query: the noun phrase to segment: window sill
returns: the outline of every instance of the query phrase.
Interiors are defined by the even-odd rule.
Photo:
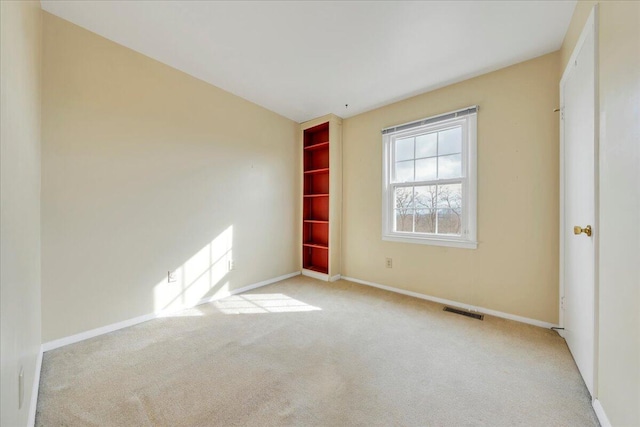
[[[381,240],[386,241],[428,245],[460,248],[469,249],[477,249],[478,242],[474,241],[459,239],[428,237],[417,237],[393,235],[383,235]]]

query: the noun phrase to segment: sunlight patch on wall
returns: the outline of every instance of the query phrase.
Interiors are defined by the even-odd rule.
[[[320,311],[321,308],[310,305],[283,294],[275,293],[277,294],[248,294],[231,296],[219,301],[216,301],[212,304],[221,312],[227,314],[248,314],[271,313],[305,312],[314,311]]]
[[[218,235],[213,241],[206,245],[175,270],[175,282],[170,282],[165,278],[154,287],[154,312],[158,313],[165,312],[173,312],[185,308],[192,307],[205,299],[211,299],[223,297],[229,294],[229,283],[220,284],[230,270],[230,264],[232,260],[233,226],[230,226]]]

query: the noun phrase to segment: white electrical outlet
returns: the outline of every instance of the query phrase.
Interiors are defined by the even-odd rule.
[[[392,268],[392,258],[386,258],[386,268]]]
[[[228,260],[228,270],[230,271],[234,270],[235,266],[235,264],[234,260]]]
[[[172,283],[177,281],[176,273],[171,271],[168,271],[167,279],[168,283]]]

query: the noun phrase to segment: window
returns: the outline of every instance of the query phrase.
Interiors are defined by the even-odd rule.
[[[477,106],[390,128],[383,130],[384,153],[383,158],[383,240],[468,248],[476,248],[476,130]]]

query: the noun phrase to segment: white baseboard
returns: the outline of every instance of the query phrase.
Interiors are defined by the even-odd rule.
[[[607,417],[603,407],[598,399],[593,399],[592,404],[593,407],[601,426],[602,427],[612,427],[612,425]]]
[[[178,309],[148,314],[94,329],[70,336],[51,341],[43,344],[42,349],[43,352],[49,351],[64,346],[82,341],[91,338],[121,329],[161,317],[165,317],[171,313],[224,298],[233,295],[239,294],[299,275],[300,271],[297,271],[253,284],[226,292],[217,294],[209,298],[203,299],[196,303],[185,307],[181,307]]]
[[[91,338],[121,329],[154,319],[160,314],[152,313],[112,324],[90,330],[77,334],[44,343],[42,346],[44,352],[75,343]]]
[[[341,275],[337,274],[339,275],[335,275],[330,278],[330,282],[334,282],[340,280],[342,278]]]
[[[472,311],[476,311],[480,313],[515,321],[540,327],[547,328],[555,327],[558,325],[538,320],[515,315],[485,308],[445,299],[384,285],[354,278],[342,276],[342,279],[353,282],[381,289],[397,293],[422,299],[445,305],[466,309]]]
[[[36,364],[34,374],[34,378],[32,386],[32,391],[29,410],[27,426],[32,427],[35,425],[35,420],[36,416],[38,395],[43,356],[43,350],[42,346],[40,346],[38,355],[36,360]]]
[[[311,270],[303,269],[302,271],[302,275],[324,281],[329,281],[329,277],[328,274],[326,274],[318,272]]]

